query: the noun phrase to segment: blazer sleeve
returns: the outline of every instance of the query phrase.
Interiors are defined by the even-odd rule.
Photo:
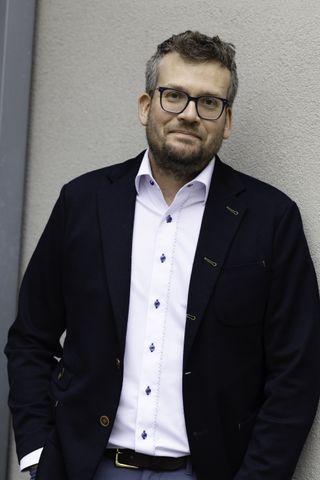
[[[9,331],[5,352],[8,358],[8,369],[10,389],[9,404],[12,414],[18,456],[19,460],[30,452],[42,447],[53,424],[53,401],[49,395],[49,384],[52,372],[62,352],[60,338],[65,329],[64,304],[62,290],[63,239],[65,218],[64,191],[62,190],[25,273],[21,286],[18,305],[17,317]]]
[[[250,442],[241,467],[234,480],[291,480],[298,459],[316,412],[320,390],[320,317],[319,296],[316,277],[306,241],[298,208],[292,201],[284,213],[276,230],[274,238],[270,288],[268,305],[265,319],[264,334],[266,376],[262,406],[258,413]]]

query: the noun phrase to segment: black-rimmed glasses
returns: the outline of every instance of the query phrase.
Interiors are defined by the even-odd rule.
[[[211,95],[193,97],[182,91],[166,87],[158,87],[157,89],[160,93],[160,104],[163,110],[170,113],[180,114],[186,109],[190,101],[194,101],[195,103],[197,113],[200,118],[208,120],[217,120],[222,114],[225,108],[229,105],[229,101],[227,99]]]

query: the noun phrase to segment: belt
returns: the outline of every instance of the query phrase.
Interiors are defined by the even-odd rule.
[[[106,449],[105,453],[107,457],[113,459],[116,467],[129,468],[133,468],[135,469],[142,468],[150,470],[173,471],[186,467],[188,459],[190,459],[190,456],[176,457],[178,458],[162,456],[152,456],[140,453],[127,449]]]

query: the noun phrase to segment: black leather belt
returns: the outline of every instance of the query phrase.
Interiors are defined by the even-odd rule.
[[[152,456],[140,453],[127,449],[106,449],[106,457],[113,459],[116,467],[125,468],[142,468],[150,470],[173,471],[181,468],[186,467],[189,456],[178,457]]]

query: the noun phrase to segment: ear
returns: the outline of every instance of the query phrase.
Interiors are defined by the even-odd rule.
[[[227,107],[226,112],[225,124],[224,129],[223,137],[225,140],[229,138],[231,134],[232,124],[232,109],[229,107]]]
[[[139,117],[140,121],[143,126],[146,126],[148,122],[148,118],[151,102],[151,98],[146,92],[139,97],[138,102],[138,109]]]

